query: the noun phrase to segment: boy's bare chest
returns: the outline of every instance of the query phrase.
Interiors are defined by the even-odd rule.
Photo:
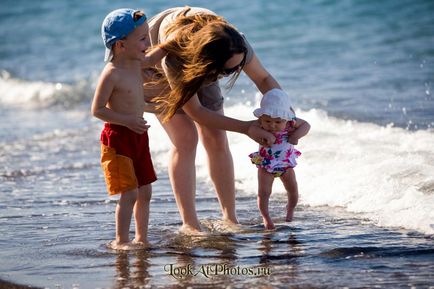
[[[116,102],[118,107],[120,106],[124,108],[121,110],[133,110],[140,109],[144,104],[143,79],[141,75],[136,73],[136,74],[124,74],[117,84],[114,93],[114,97],[113,101]]]

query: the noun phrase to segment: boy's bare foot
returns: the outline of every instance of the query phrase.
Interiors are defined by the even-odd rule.
[[[108,248],[114,250],[126,250],[124,251],[130,250],[131,246],[130,242],[124,242],[122,243],[115,240],[112,241],[107,244],[107,246]]]
[[[148,249],[150,247],[150,243],[147,240],[143,241],[139,241],[135,239],[130,243],[137,249]]]
[[[131,242],[125,242],[121,243],[116,241],[117,240],[110,241],[107,245],[108,248],[114,250],[127,251],[144,249],[149,248],[149,243],[147,242],[139,242],[134,240]]]

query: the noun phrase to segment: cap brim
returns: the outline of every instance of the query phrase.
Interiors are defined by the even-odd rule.
[[[111,48],[106,48],[105,53],[104,62],[107,62],[112,60],[113,58],[113,52]]]

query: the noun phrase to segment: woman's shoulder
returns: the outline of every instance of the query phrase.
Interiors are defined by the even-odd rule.
[[[184,7],[175,7],[167,9],[159,13],[152,17],[151,16],[150,22],[164,19],[166,23],[167,22],[170,22],[174,20],[179,16],[185,14],[183,15],[189,16],[198,14],[202,14],[217,15],[216,13],[208,9],[200,7],[192,7],[186,6]]]
[[[208,9],[201,7],[183,7],[183,9],[189,8],[189,9],[186,14],[187,16],[199,14],[216,15],[217,15],[216,13]]]
[[[165,35],[166,28],[174,22],[178,16],[183,15],[190,16],[198,14],[217,15],[216,13],[208,9],[200,7],[190,7],[186,6],[184,7],[176,7],[167,9],[159,13],[151,18],[148,23],[150,28],[152,38],[158,38],[159,42],[163,42],[167,39],[167,35]]]

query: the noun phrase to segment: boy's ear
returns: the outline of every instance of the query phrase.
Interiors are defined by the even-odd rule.
[[[121,48],[124,48],[125,47],[125,43],[124,40],[119,40],[119,44]]]
[[[114,45],[115,45],[115,49],[120,50],[124,49],[125,45],[124,41],[123,40],[120,40],[116,41]]]

